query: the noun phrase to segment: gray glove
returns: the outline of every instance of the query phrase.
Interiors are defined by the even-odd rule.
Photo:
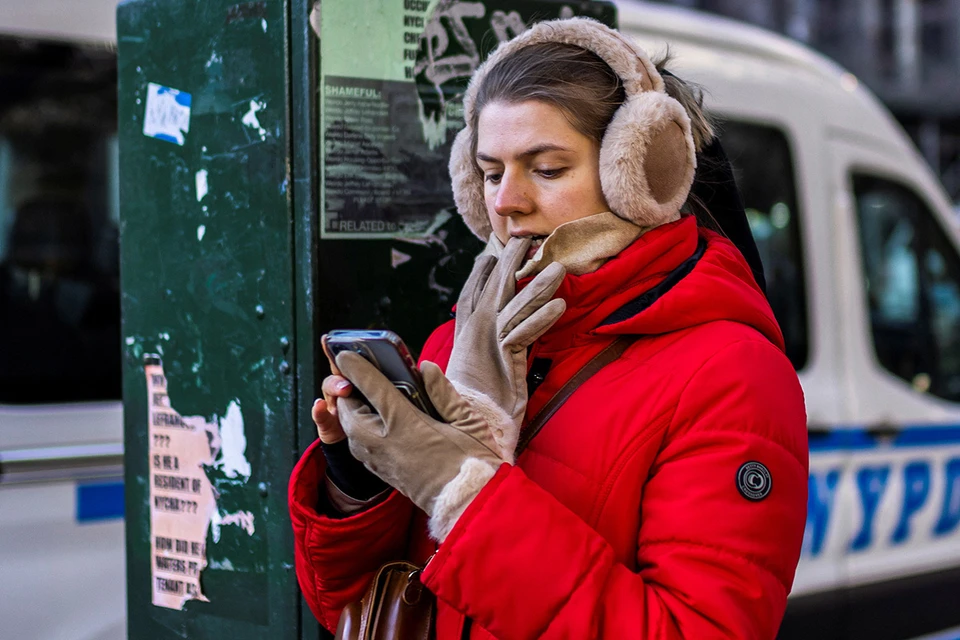
[[[565,277],[565,268],[559,263],[552,263],[536,276],[520,293],[516,294],[516,275],[531,244],[530,238],[510,238],[499,258],[485,254],[478,258],[458,300],[454,343],[446,374],[458,391],[487,415],[504,460],[512,464],[516,445],[527,402],[527,348],[553,325],[566,309],[565,300],[550,300]]]
[[[436,364],[424,362],[421,368],[427,393],[434,406],[446,422],[437,421],[419,410],[374,366],[358,354],[344,351],[336,356],[336,366],[367,399],[370,406],[353,397],[338,398],[338,413],[349,442],[351,453],[371,471],[406,496],[432,517],[429,526],[433,538],[442,541],[472,500],[495,473],[502,461],[488,423],[455,389]]]

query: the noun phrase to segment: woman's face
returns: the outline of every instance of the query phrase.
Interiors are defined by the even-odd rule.
[[[480,113],[478,121],[477,162],[484,175],[484,190],[487,212],[496,236],[504,244],[512,236],[530,236],[535,240],[531,255],[542,240],[561,224],[610,210],[601,191],[599,172],[599,144],[575,129],[558,108],[540,101],[527,101],[518,103],[494,102],[487,104]]]

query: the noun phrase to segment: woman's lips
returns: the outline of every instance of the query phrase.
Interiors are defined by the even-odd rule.
[[[539,249],[542,245],[545,239],[546,238],[542,236],[540,236],[535,238],[528,249],[527,254],[526,252],[525,260],[529,260],[533,258],[536,254]]]

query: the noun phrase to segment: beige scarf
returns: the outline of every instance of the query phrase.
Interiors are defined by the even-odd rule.
[[[516,274],[517,280],[536,275],[553,262],[560,262],[569,274],[580,275],[595,271],[606,262],[620,253],[648,229],[621,218],[611,212],[603,212],[565,223],[557,227],[546,239],[535,254]],[[489,242],[484,252],[499,257],[504,246],[495,235],[491,234]]]

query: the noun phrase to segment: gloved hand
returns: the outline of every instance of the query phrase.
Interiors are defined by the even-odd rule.
[[[427,393],[434,406],[446,422],[437,421],[419,410],[374,366],[358,354],[346,351],[336,355],[336,366],[368,400],[369,406],[353,396],[338,399],[340,421],[347,435],[351,453],[371,471],[406,496],[431,516],[429,527],[431,535],[440,542],[444,539],[468,505],[502,464],[486,418],[460,395],[435,363],[424,362],[421,367]]]
[[[488,414],[503,460],[513,463],[515,449],[527,402],[527,348],[553,325],[566,309],[565,300],[550,300],[564,278],[565,270],[560,263],[552,263],[536,276],[520,293],[516,294],[516,275],[532,242],[529,238],[510,238],[499,258],[485,254],[478,258],[457,302],[455,337],[446,375],[460,393]]]

